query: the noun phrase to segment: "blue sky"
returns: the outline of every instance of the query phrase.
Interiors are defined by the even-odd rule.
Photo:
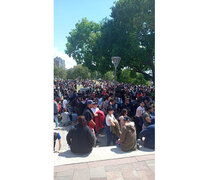
[[[54,55],[57,56],[63,56],[69,60],[65,63],[69,66],[68,61],[70,61],[72,67],[75,64],[71,58],[68,59],[64,53],[65,47],[66,41],[67,43],[66,37],[71,30],[75,28],[75,24],[80,20],[85,17],[90,21],[99,22],[105,17],[109,17],[111,13],[111,9],[110,9],[113,5],[114,0],[54,0],[54,46],[55,50]]]

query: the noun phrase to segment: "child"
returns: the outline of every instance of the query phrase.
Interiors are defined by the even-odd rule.
[[[61,149],[61,137],[59,133],[54,132],[54,145],[53,149],[55,153],[55,149],[56,141],[58,138],[59,146],[59,150],[57,152],[59,153]]]
[[[77,115],[76,110],[73,110],[72,113],[72,125],[76,124],[77,119]]]

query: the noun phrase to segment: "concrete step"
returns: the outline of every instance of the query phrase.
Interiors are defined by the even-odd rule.
[[[118,148],[115,146],[106,146],[108,147],[104,147],[94,148],[93,150],[90,154],[84,155],[79,155],[73,154],[70,150],[66,150],[58,154],[59,153],[54,153],[54,166],[57,166],[69,164],[83,163],[96,161],[105,160],[115,159],[129,157],[138,156],[142,156],[147,155],[154,154],[154,151],[150,149],[144,148],[142,147],[140,150],[128,152],[124,152],[119,148]]]

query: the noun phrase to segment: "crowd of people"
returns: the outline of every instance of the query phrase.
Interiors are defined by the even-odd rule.
[[[155,126],[155,88],[150,86],[145,86],[117,83],[115,90],[113,82],[100,80],[99,81],[85,80],[54,80],[54,120],[57,129],[60,126],[67,126],[72,125],[72,127],[68,133],[66,139],[69,146],[73,153],[90,153],[95,145],[99,143],[97,136],[100,132],[106,132],[107,141],[106,146],[115,145],[125,151],[129,151],[136,150],[140,144],[145,147],[153,149],[155,148],[154,142]],[[54,136],[54,149],[55,147],[55,142],[59,136],[55,133]]]

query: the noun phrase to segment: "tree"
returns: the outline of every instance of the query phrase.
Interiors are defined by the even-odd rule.
[[[95,71],[97,69],[96,66],[96,61],[98,61],[92,50],[96,45],[95,43],[97,38],[100,36],[100,29],[101,25],[97,23],[90,21],[89,21],[85,18],[82,19],[82,20],[78,22],[75,26],[76,28],[72,30],[67,38],[66,50],[65,53],[74,58],[77,63],[77,64],[81,64],[84,66],[88,67],[91,71]]]
[[[140,73],[135,73],[134,75],[134,71],[132,71],[128,68],[125,69],[121,71],[121,72],[119,81],[125,83],[137,84],[142,85],[149,85],[148,81],[146,79],[145,81],[144,75]]]
[[[62,68],[58,67],[55,65],[54,66],[54,77],[57,78],[66,79],[67,75],[66,70]]]
[[[78,78],[83,79],[88,79],[90,77],[90,73],[87,67],[85,67],[81,65],[78,65],[74,67],[67,70],[67,78],[70,79],[76,79]]]
[[[155,35],[154,14],[155,10],[154,5],[154,0],[118,0],[112,8],[111,19],[105,19],[100,23],[95,23],[84,18],[76,24],[76,28],[72,30],[67,38],[66,50],[65,52],[76,60],[77,64],[82,64],[87,67],[93,72],[97,71],[104,74],[115,69],[111,61],[111,56],[120,56],[122,59],[118,67],[118,71],[117,75],[119,80],[121,69],[128,67],[130,68],[131,74],[141,73],[146,80],[154,80],[155,71],[154,64],[155,48],[154,41]],[[152,76],[146,73],[147,70],[152,70]]]
[[[154,0],[120,0],[116,2],[114,7],[112,7],[112,11],[111,15],[112,19],[107,22],[111,27],[110,27],[113,31],[113,38],[111,42],[112,46],[111,53],[112,51],[112,55],[119,55],[122,59],[119,67],[120,69],[124,67],[130,67],[134,71],[143,74],[146,79],[152,79],[154,82],[154,37],[155,33],[154,18]],[[151,69],[153,73],[152,77],[145,71]],[[108,30],[109,34],[104,35],[110,37],[111,33]]]
[[[114,72],[112,71],[107,71],[109,72],[105,73],[104,78],[106,80],[114,80]]]

